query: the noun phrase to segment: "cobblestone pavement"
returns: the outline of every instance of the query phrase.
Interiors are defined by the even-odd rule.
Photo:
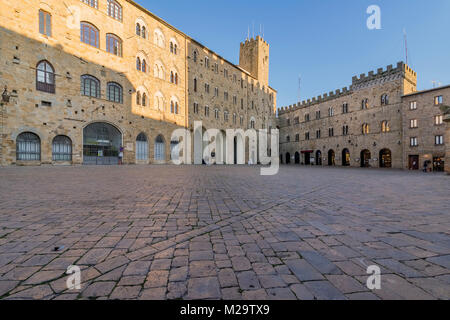
[[[261,177],[258,168],[242,167],[224,167],[125,166],[121,167],[80,167],[0,168],[0,298],[7,299],[324,299],[450,299],[450,176],[370,169],[282,167],[278,176]],[[69,291],[66,286],[66,270],[69,265],[81,266],[82,290]],[[381,290],[370,291],[366,286],[368,265],[378,265],[382,269]]]

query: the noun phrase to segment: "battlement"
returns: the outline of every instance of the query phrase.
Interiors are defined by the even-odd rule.
[[[368,74],[360,74],[360,76],[352,76],[352,85],[358,85],[370,81],[384,77],[399,73],[403,73],[404,77],[409,77],[416,78],[417,76],[416,72],[411,69],[408,65],[403,62],[398,62],[396,68],[393,67],[393,65],[388,65],[385,71],[383,68],[378,68],[376,72],[371,70]]]
[[[335,90],[328,93],[325,93],[314,98],[305,100],[296,104],[285,107],[281,107],[279,110],[279,114],[282,114],[292,112],[300,109],[309,107],[317,104],[336,99],[340,97],[345,96],[351,93],[351,90],[347,87],[343,87],[345,88]]]
[[[295,111],[302,108],[306,108],[323,102],[332,100],[351,93],[359,88],[374,84],[370,83],[372,82],[379,83],[379,79],[389,77],[390,81],[397,79],[405,79],[412,83],[414,87],[417,83],[417,76],[416,72],[403,62],[398,62],[395,68],[391,65],[387,66],[386,69],[380,68],[376,71],[370,71],[367,75],[362,73],[359,77],[357,76],[352,77],[352,85],[348,88],[346,87],[341,90],[336,90],[308,100],[300,102],[296,104],[285,107],[281,107],[278,111],[280,115],[283,114]]]
[[[241,42],[240,45],[242,47],[248,45],[249,45],[256,42],[260,42],[268,46],[270,45],[261,37],[260,36],[256,36],[256,38],[245,39],[247,40],[245,42]]]

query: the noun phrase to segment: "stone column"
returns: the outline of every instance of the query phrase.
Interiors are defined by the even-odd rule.
[[[445,172],[450,175],[450,107],[448,106],[442,106],[441,109],[443,112],[443,120],[446,124],[446,129],[444,139],[446,151],[445,158]]]

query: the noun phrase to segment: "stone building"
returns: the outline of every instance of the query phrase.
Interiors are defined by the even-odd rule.
[[[0,87],[6,87],[5,94],[9,99],[2,102],[0,113],[0,165],[79,164],[117,164],[121,153],[125,164],[169,163],[172,151],[180,142],[171,138],[174,130],[182,128],[187,129],[194,135],[194,121],[201,120],[205,130],[212,128],[223,130],[234,128],[262,128],[275,125],[276,91],[269,87],[268,80],[269,45],[260,38],[248,40],[241,44],[240,66],[236,66],[132,1],[122,0],[12,1],[1,0],[0,27]],[[227,155],[225,159],[237,160],[233,153],[235,148],[223,149]],[[246,152],[238,162],[247,162],[251,154]]]
[[[353,77],[351,86],[303,102],[292,106],[281,108],[279,112],[280,138],[280,158],[283,163],[313,165],[331,165],[361,167],[377,167],[422,169],[421,164],[426,158],[434,162],[435,171],[443,168],[444,140],[440,138],[443,132],[442,115],[438,107],[447,98],[450,91],[448,87],[439,88],[427,91],[417,92],[417,74],[406,64],[399,62],[396,67],[389,66],[385,69],[381,68],[374,72]],[[412,111],[410,105],[413,101],[417,111]],[[414,129],[409,127],[414,125]]]
[[[444,171],[445,147],[445,142],[449,141],[445,136],[445,132],[446,126],[443,120],[444,116],[441,107],[444,101],[450,101],[450,86],[446,86],[408,94],[403,97],[403,144],[404,148],[403,153],[404,164],[403,168],[412,170],[423,169],[425,161],[429,170],[430,169],[434,171]]]

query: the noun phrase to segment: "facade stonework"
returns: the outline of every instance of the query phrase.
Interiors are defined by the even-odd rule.
[[[94,153],[101,157],[110,152],[117,159],[122,149],[124,163],[167,163],[171,158],[171,135],[175,129],[186,128],[193,132],[193,122],[201,119],[206,130],[212,128],[223,130],[234,128],[248,129],[255,122],[255,130],[275,125],[276,93],[268,84],[268,45],[260,38],[252,39],[241,45],[241,51],[254,42],[259,46],[266,46],[263,59],[258,52],[244,53],[246,64],[253,59],[264,61],[267,65],[264,74],[234,65],[132,1],[124,0],[113,1],[121,8],[120,16],[109,10],[107,0],[100,0],[95,2],[72,0],[62,2],[54,0],[43,2],[37,0],[12,2],[1,0],[0,27],[0,87],[6,87],[11,97],[9,103],[2,103],[0,116],[1,120],[0,165],[73,164],[86,163],[88,153]],[[69,137],[71,144],[71,155],[68,161],[59,161],[57,155],[60,146],[54,143],[56,136]],[[27,148],[35,148],[22,135],[28,132],[39,140],[39,155],[27,155]],[[81,78],[87,75],[100,83],[99,93],[92,95]],[[51,83],[38,83],[44,72],[39,71],[44,61],[53,69]],[[104,132],[106,138],[101,138],[101,130],[116,130],[117,142],[115,146],[108,145],[111,136]],[[121,99],[112,99],[110,83],[116,83],[121,89]],[[93,129],[102,148],[97,148],[91,138],[84,135],[88,127]],[[83,23],[97,31],[97,40],[92,42],[93,34],[83,29]],[[220,109],[220,116],[215,119],[214,108]],[[197,78],[198,89],[194,90],[193,78]],[[209,117],[204,114],[204,107],[209,106]],[[92,39],[90,44],[83,42],[82,37]],[[210,58],[208,67],[204,66],[205,57]],[[219,88],[219,95],[215,96],[214,87]],[[118,38],[120,46],[110,41]],[[205,83],[209,84],[209,92],[205,92]],[[194,110],[194,103],[198,105],[198,110]],[[198,56],[193,60],[194,50]],[[51,24],[51,30],[44,29]],[[94,7],[88,3],[97,3]]]
[[[298,104],[280,109],[279,113],[281,162],[294,164],[366,167],[378,167],[412,169],[421,169],[425,158],[430,160],[429,168],[439,171],[442,165],[446,139],[443,139],[442,145],[435,144],[435,139],[444,131],[441,124],[434,125],[435,118],[443,114],[439,111],[439,104],[434,105],[435,96],[443,95],[443,101],[448,101],[449,88],[445,87],[428,92],[416,92],[417,74],[406,64],[399,62],[396,67],[389,66],[385,69],[381,68],[374,72],[353,77],[351,86]],[[419,120],[413,136],[409,128],[412,115],[410,108],[410,101],[415,101],[415,112]],[[410,147],[412,137],[417,137],[419,141],[418,146]],[[419,156],[415,162],[409,160],[411,154]]]

